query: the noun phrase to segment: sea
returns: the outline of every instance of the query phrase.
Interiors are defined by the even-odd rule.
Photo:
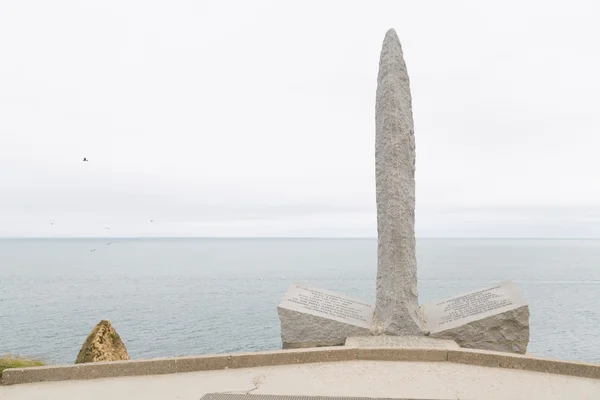
[[[268,350],[281,348],[280,330],[276,307],[291,283],[305,283],[375,303],[377,239],[179,239],[4,239],[0,240],[0,355],[9,354],[38,358],[48,363],[65,364],[73,363],[83,342],[95,324],[104,319],[109,319],[121,337],[132,359]],[[419,299],[421,303],[442,299],[507,280],[516,281],[530,307],[530,341],[528,352],[537,356],[600,363],[600,240],[474,239],[417,239]]]

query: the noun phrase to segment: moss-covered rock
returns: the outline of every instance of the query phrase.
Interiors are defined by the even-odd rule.
[[[108,320],[102,320],[91,331],[84,343],[77,357],[75,364],[84,363],[108,361],[130,360],[127,351],[120,337]]]

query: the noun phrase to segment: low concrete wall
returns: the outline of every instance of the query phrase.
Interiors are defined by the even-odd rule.
[[[375,348],[330,347],[322,348],[283,350],[225,355],[213,355],[95,363],[58,366],[47,366],[4,370],[1,382],[6,385],[48,381],[79,380],[112,377],[165,374],[233,368],[245,368],[291,364],[359,360],[409,361],[430,362],[450,362],[490,367],[515,369],[600,379],[600,365],[594,364],[554,360],[504,353],[467,349],[415,348]]]
[[[581,362],[572,362],[534,357],[507,353],[500,353],[491,351],[464,349],[459,350],[448,350],[448,362],[490,367],[514,369],[565,375],[596,379],[600,379],[600,364],[587,363]]]
[[[243,368],[291,364],[336,361],[344,361],[356,358],[356,349],[352,348],[337,347],[329,348],[284,350],[224,355],[212,355],[168,358],[107,362],[11,369],[4,370],[2,377],[2,384],[7,385],[24,383],[50,381],[81,380],[110,377],[151,375],[235,368]]]

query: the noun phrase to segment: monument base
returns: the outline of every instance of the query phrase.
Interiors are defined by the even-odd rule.
[[[454,340],[462,347],[476,349],[525,354],[529,340],[529,309],[515,284],[509,280],[493,286],[461,295],[448,299],[423,305],[422,309],[425,325],[430,337],[435,338]]]
[[[370,335],[369,330],[367,329],[304,313],[278,308],[278,312],[281,325],[282,348],[285,349],[317,347],[340,346],[344,345],[347,337],[353,336]]]
[[[281,338],[284,349],[297,348],[335,346],[344,345],[347,337],[370,335],[370,331],[374,306],[336,293],[302,284],[294,284],[288,290],[277,309],[281,326]]]
[[[456,341],[462,348],[467,348],[524,354],[526,353],[529,337],[529,311],[528,306],[523,306],[516,309],[482,319],[451,329],[431,334],[432,338],[448,339]]]
[[[453,340],[439,339],[422,336],[373,336],[351,337],[347,338],[346,341],[345,346],[349,347],[366,348],[419,348],[450,349],[458,349],[461,347]]]

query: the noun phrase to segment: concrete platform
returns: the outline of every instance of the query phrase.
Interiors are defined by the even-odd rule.
[[[206,371],[165,375],[108,378],[80,381],[46,382],[7,386],[0,386],[0,400],[50,399],[123,400],[137,399],[152,400],[197,400],[207,393],[234,393],[395,398],[430,399],[477,399],[496,400],[567,399],[600,400],[600,380],[536,372],[439,362],[376,361],[355,360]]]

